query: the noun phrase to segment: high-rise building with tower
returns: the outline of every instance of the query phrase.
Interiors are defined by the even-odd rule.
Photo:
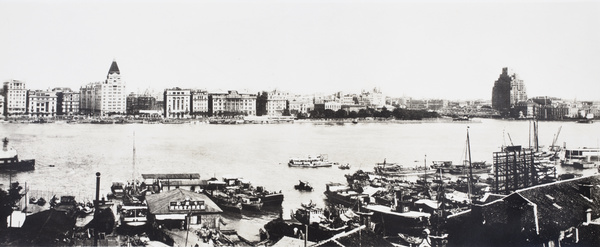
[[[502,73],[494,84],[492,95],[492,108],[497,110],[504,114],[508,113],[513,106],[515,106],[519,102],[526,101],[527,99],[526,91],[525,86],[523,80],[519,79],[516,73],[509,73],[508,67],[507,69],[506,67],[502,69]]]
[[[115,60],[113,60],[108,72],[106,80],[99,82],[93,82],[81,87],[80,94],[81,99],[80,108],[83,114],[88,114],[99,115],[103,116],[109,114],[126,114],[126,103],[125,82],[122,81],[119,68]]]

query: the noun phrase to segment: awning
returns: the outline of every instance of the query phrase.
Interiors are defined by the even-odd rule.
[[[186,216],[186,214],[164,214],[162,215],[155,215],[155,219],[158,220],[185,220]]]
[[[433,209],[438,209],[440,205],[440,203],[436,201],[427,199],[421,199],[417,201],[416,200],[415,204],[421,204]]]

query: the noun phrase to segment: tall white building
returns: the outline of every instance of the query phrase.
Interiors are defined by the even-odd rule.
[[[113,60],[105,81],[91,83],[81,88],[80,93],[81,102],[80,104],[80,108],[83,113],[90,114],[98,114],[103,116],[110,113],[126,114],[126,102],[125,83],[122,81],[119,69],[117,63]]]
[[[285,109],[286,109],[287,105],[287,101],[290,96],[289,92],[284,92],[276,90],[267,93],[267,98],[266,107],[267,115],[272,116],[282,116]]]
[[[209,103],[210,111],[213,116],[241,115],[250,116],[256,116],[256,104],[257,94],[247,93],[239,93],[235,90],[231,90],[227,92],[217,92],[209,94]]]
[[[203,115],[207,116],[209,112],[209,99],[208,92],[206,91],[199,90],[195,90],[191,92],[192,96],[192,113],[196,115]]]
[[[4,111],[6,115],[12,115],[25,114],[27,107],[27,91],[25,87],[25,83],[21,81],[15,80],[11,80],[4,83],[4,93],[5,111]]]
[[[31,116],[36,117],[51,117],[56,116],[57,112],[57,106],[58,98],[56,92],[39,90],[33,91],[28,91],[28,109],[27,113]]]
[[[164,118],[189,118],[191,111],[191,89],[171,88],[173,89],[166,89],[164,92]]]

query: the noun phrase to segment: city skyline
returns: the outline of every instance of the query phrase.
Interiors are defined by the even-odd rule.
[[[524,81],[529,96],[547,96],[581,100],[599,100],[600,76],[595,70],[600,66],[600,32],[598,28],[600,5],[597,1],[574,3],[555,1],[550,3],[506,1],[490,1],[483,3],[460,1],[419,3],[415,1],[339,2],[258,1],[250,2],[227,1],[194,3],[186,1],[143,3],[138,1],[78,2],[65,1],[56,3],[2,1],[0,31],[10,38],[0,40],[0,80],[23,80],[29,89],[45,89],[49,87],[69,87],[75,90],[88,83],[105,80],[109,62],[116,58],[129,92],[142,92],[147,88],[161,90],[174,87],[216,90],[244,90],[255,92],[277,89],[299,94],[344,92],[357,93],[364,89],[380,88],[386,95],[393,97],[460,99],[490,99],[493,85],[503,67],[508,67]]]

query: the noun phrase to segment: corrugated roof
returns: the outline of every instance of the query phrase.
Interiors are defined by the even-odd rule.
[[[209,199],[206,195],[185,190],[180,188],[173,190],[164,192],[156,194],[152,194],[145,197],[147,201],[150,213],[155,215],[168,214],[176,214],[187,213],[187,210],[179,211],[174,211],[169,209],[170,202],[183,201],[187,198],[191,201],[204,201],[206,208],[202,213],[219,213],[223,212],[213,201]]]

